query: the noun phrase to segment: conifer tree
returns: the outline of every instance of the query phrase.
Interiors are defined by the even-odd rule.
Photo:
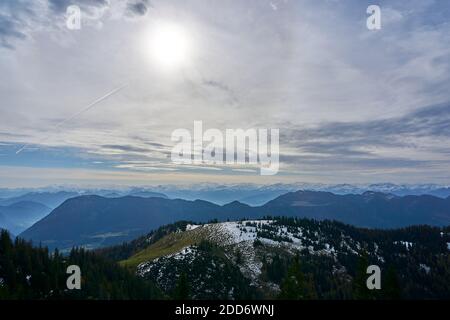
[[[374,298],[373,293],[368,289],[367,284],[367,277],[368,279],[367,269],[369,265],[367,252],[363,252],[363,254],[359,257],[358,262],[356,274],[353,280],[353,298],[359,300],[368,300]]]
[[[281,290],[279,298],[285,300],[298,300],[306,298],[304,294],[305,289],[304,285],[304,278],[303,274],[300,269],[300,262],[298,257],[296,257],[293,262],[289,268],[286,278],[282,281]]]
[[[383,295],[383,299],[394,300],[402,299],[401,298],[401,291],[397,274],[395,268],[392,266],[390,266],[387,271],[384,287],[382,291]]]
[[[176,300],[186,300],[190,299],[190,290],[188,280],[186,273],[183,272],[178,280],[177,284],[174,290],[173,298]]]

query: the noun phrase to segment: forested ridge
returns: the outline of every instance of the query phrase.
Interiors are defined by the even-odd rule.
[[[161,291],[152,283],[139,278],[115,263],[96,254],[76,247],[65,257],[56,250],[50,253],[46,247],[34,247],[28,242],[18,238],[13,241],[7,231],[2,230],[0,234],[0,299],[99,299],[103,300],[116,299],[155,299],[164,297]],[[81,270],[81,290],[68,290],[66,284],[67,279],[69,275],[66,271],[68,265],[78,265]]]
[[[241,243],[231,243],[203,232],[205,236],[189,240],[191,222],[183,221],[161,227],[128,243],[93,251],[75,247],[66,255],[31,243],[19,238],[12,239],[7,231],[0,231],[0,299],[170,299],[450,299],[450,227],[415,226],[401,229],[385,230],[358,228],[338,222],[284,217],[265,217],[265,220],[245,220],[229,223],[219,223],[215,221],[202,225],[197,225],[197,230],[233,225],[236,236],[247,240]],[[155,259],[144,261],[136,268],[124,267],[121,262],[162,243],[174,247],[181,246],[172,254],[162,254]],[[66,270],[68,265],[79,265],[82,275],[81,290],[67,290],[66,283],[68,276]],[[382,290],[368,290],[366,284],[368,265],[380,265]],[[249,266],[257,271],[255,275],[248,275],[247,270]]]

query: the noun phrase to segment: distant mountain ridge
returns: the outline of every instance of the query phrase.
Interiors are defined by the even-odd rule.
[[[398,196],[415,195],[431,195],[442,198],[450,197],[450,186],[431,184],[401,185],[390,183],[360,184],[356,185],[350,184],[338,184],[334,185],[322,184],[300,183],[285,184],[279,183],[278,184],[264,185],[245,184],[225,185],[207,184],[184,187],[170,186],[160,186],[153,189],[168,195],[171,198],[180,198],[190,200],[201,199],[219,204],[225,204],[235,200],[254,206],[260,206],[281,195],[290,192],[294,192],[298,190],[303,190],[329,192],[340,195],[353,194],[362,194],[368,191],[386,193],[390,193]]]
[[[350,184],[346,183],[333,185],[329,184],[297,183],[286,184],[282,183],[260,185],[248,183],[232,184],[223,184],[205,183],[207,184],[179,185],[167,185],[132,187],[90,188],[74,187],[52,187],[36,189],[0,189],[0,206],[2,201],[28,194],[38,194],[42,193],[55,194],[62,192],[71,193],[71,196],[64,199],[55,205],[33,199],[27,199],[45,204],[50,207],[54,208],[68,198],[83,195],[97,195],[107,197],[122,197],[128,195],[148,197],[149,195],[177,199],[193,200],[200,199],[222,205],[236,200],[252,206],[260,206],[286,193],[302,190],[329,192],[340,195],[353,194],[362,194],[369,191],[393,194],[397,196],[416,195],[431,195],[442,198],[450,197],[450,186],[434,184],[405,184],[383,183],[361,184]]]
[[[114,198],[129,195],[142,197],[146,198],[151,197],[157,197],[168,198],[167,195],[158,192],[154,192],[143,190],[132,190],[129,192],[121,193],[108,190],[93,190],[81,191],[81,190],[76,192],[72,191],[44,192],[46,191],[34,192],[29,192],[21,195],[3,199],[0,199],[0,204],[5,206],[24,201],[30,201],[43,204],[51,208],[55,208],[62,204],[65,201],[71,198],[86,195],[97,195],[110,198]]]
[[[157,192],[145,191],[137,191],[129,194],[129,196],[132,196],[146,198],[150,198],[154,197],[159,198],[163,198],[168,199],[168,196],[162,193]]]
[[[270,212],[283,212],[287,215],[298,216],[317,219],[332,219],[358,226],[381,228],[393,228],[424,224],[440,226],[450,225],[450,198],[443,199],[429,195],[415,196],[397,196],[390,194],[369,191],[360,195],[356,194],[338,195],[328,192],[297,191],[288,193],[262,206]]]
[[[5,199],[0,199],[0,205],[7,206],[19,202],[27,201],[31,201],[36,203],[40,203],[46,206],[51,208],[55,208],[66,200],[70,198],[75,197],[80,195],[79,193],[71,192],[60,191],[58,192],[34,192],[26,193],[22,195],[9,198]]]
[[[392,228],[423,224],[439,226],[450,225],[450,198],[443,199],[431,196],[411,196],[401,197],[390,194],[367,192],[361,195],[338,195],[328,192],[298,191],[285,194],[259,207],[254,207],[235,201],[222,206],[202,200],[189,201],[180,199],[146,198],[128,196],[120,198],[106,198],[98,196],[83,196],[70,199],[54,210],[47,216],[25,231],[20,236],[53,248],[67,249],[73,246],[85,246],[89,248],[103,247],[132,239],[162,225],[182,220],[205,222],[215,219],[219,221],[234,220],[245,218],[261,218],[265,216],[287,216],[335,220],[358,226],[377,228]]]
[[[6,229],[15,234],[18,234],[23,231],[42,218],[46,215],[50,213],[52,209],[40,203],[35,202],[31,201],[22,201],[6,206],[0,206],[0,228]]]

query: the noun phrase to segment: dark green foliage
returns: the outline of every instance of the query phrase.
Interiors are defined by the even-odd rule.
[[[384,287],[382,293],[382,299],[391,300],[397,300],[401,299],[401,289],[397,273],[394,267],[390,266],[387,271],[386,276],[384,282]]]
[[[353,283],[353,298],[360,300],[365,300],[374,299],[374,291],[368,289],[366,282],[369,275],[367,273],[367,269],[369,265],[368,260],[367,254],[368,253],[364,252],[359,259],[355,277],[354,276]]]
[[[0,236],[0,299],[123,299],[156,299],[164,297],[158,288],[150,282],[139,279],[128,271],[120,267],[115,263],[83,249],[73,249],[68,256],[64,257],[56,250],[53,254],[49,253],[47,248],[33,248],[30,243],[17,238],[13,243],[6,231],[1,231]],[[78,265],[81,269],[81,275],[82,279],[81,290],[68,290],[66,286],[67,276],[66,271],[68,265]]]
[[[186,300],[190,299],[190,289],[187,276],[186,273],[182,272],[180,276],[174,290],[173,297],[176,300]]]
[[[149,268],[145,275],[146,278],[156,282],[162,289],[173,297],[179,299],[185,299],[187,290],[189,292],[188,297],[192,299],[247,299],[256,298],[255,288],[251,287],[249,280],[243,276],[238,267],[226,258],[224,255],[223,249],[207,241],[202,241],[199,245],[192,248],[190,252],[178,257],[162,257],[155,261],[149,263]],[[182,288],[186,288],[186,282],[188,290]],[[159,277],[160,273],[164,276]]]
[[[306,298],[304,294],[305,289],[304,284],[304,276],[300,269],[300,264],[298,256],[293,262],[289,268],[286,278],[282,281],[280,296],[279,294],[280,299],[291,300],[298,300]]]
[[[255,239],[253,243],[253,245],[255,248],[260,247],[263,245],[261,241],[259,239]]]
[[[275,220],[274,224],[267,226],[257,222],[244,222],[241,230],[257,227],[258,236],[253,243],[253,249],[261,259],[262,265],[260,280],[281,286],[296,255],[264,244],[262,238],[280,242],[286,237],[283,232],[279,233],[276,226],[283,228],[295,234],[297,228],[302,228],[305,237],[302,241],[303,246],[311,246],[315,251],[323,249],[325,243],[336,249],[336,258],[326,255],[311,254],[307,248],[298,252],[301,260],[301,269],[305,277],[305,282],[310,281],[318,299],[450,299],[450,252],[446,246],[450,241],[450,227],[442,228],[426,226],[417,226],[393,230],[382,230],[358,228],[334,221],[320,221],[288,217],[266,217],[265,220]],[[367,266],[372,264],[379,265],[382,273],[382,290],[368,290],[366,286],[367,274]],[[167,226],[141,240],[139,247],[144,248],[158,238],[155,234],[166,234],[171,230],[183,230],[183,225]],[[249,288],[245,296],[263,296],[267,298],[278,297],[278,292]],[[232,261],[237,265],[242,265],[243,259],[242,252],[237,248]],[[341,243],[343,239],[353,246],[353,251]],[[415,244],[411,247],[407,248],[401,241],[407,241]],[[192,270],[183,266],[178,261],[180,270]],[[315,233],[326,235],[326,239],[321,239]],[[421,265],[425,266],[431,270],[428,274]],[[188,273],[188,277],[195,282],[195,278]],[[216,247],[213,251],[216,253],[222,250]],[[357,250],[356,243],[360,244],[361,248]],[[127,253],[119,255],[127,258]],[[170,296],[172,288],[166,292]],[[242,276],[238,269],[236,273]],[[383,257],[383,262],[378,258]]]
[[[394,230],[381,230],[357,228],[337,222],[282,217],[278,218],[265,217],[269,220],[275,219],[277,224],[290,230],[296,227],[301,227],[306,235],[308,240],[302,241],[303,245],[321,248],[312,241],[322,241],[314,236],[314,231],[320,231],[326,235],[326,242],[336,249],[336,260],[328,256],[311,255],[306,248],[300,252],[301,268],[305,276],[312,274],[318,298],[325,299],[450,299],[450,252],[446,245],[450,242],[450,228],[441,228],[426,226],[417,226]],[[292,263],[292,256],[269,247],[256,246],[256,250],[260,251],[264,256],[263,260],[262,276],[265,280],[280,285],[287,275],[289,267]],[[381,269],[381,290],[368,290],[366,284],[367,279],[370,275],[366,273],[368,265],[377,264]],[[349,250],[341,244],[342,235],[348,236],[348,241],[361,243],[361,248],[357,254]],[[401,241],[414,243],[412,247],[407,248]],[[383,257],[384,261],[380,261],[378,257]]]
[[[182,299],[252,299],[256,298],[315,299],[450,299],[450,250],[446,247],[450,240],[450,227],[443,228],[424,226],[417,226],[393,230],[382,230],[358,228],[333,221],[320,221],[287,217],[267,218],[276,221],[269,226],[256,222],[244,222],[238,229],[244,234],[257,227],[253,244],[245,250],[238,246],[223,246],[205,241],[199,243],[192,252],[179,259],[163,256],[156,261],[151,261],[152,268],[144,277],[138,278],[111,262],[126,259],[171,233],[184,231],[188,222],[180,222],[160,228],[129,243],[92,252],[76,249],[66,257],[57,252],[50,254],[46,248],[33,248],[27,243],[19,239],[13,243],[7,233],[0,234],[0,298],[49,299],[133,299],[162,297],[151,283],[157,283],[167,297]],[[79,264],[82,270],[83,282],[81,292],[65,290],[66,268],[70,264]],[[248,280],[242,270],[248,258],[247,249],[253,251],[262,264],[261,273],[256,282]],[[367,290],[367,266],[377,264],[381,270],[381,290]],[[298,251],[292,248],[293,243],[287,232],[302,240],[303,248]],[[326,251],[330,248],[334,249],[333,255]],[[274,241],[281,245],[268,245]],[[404,242],[414,243],[407,247]]]

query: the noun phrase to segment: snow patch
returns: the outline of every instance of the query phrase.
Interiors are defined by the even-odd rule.
[[[430,272],[431,268],[425,264],[420,264],[420,268],[423,269],[428,275]]]
[[[186,231],[189,231],[197,229],[197,228],[201,226],[199,225],[188,224],[186,227]]]
[[[408,251],[413,245],[413,243],[412,242],[404,241],[395,241],[394,244],[400,244],[405,246]]]

